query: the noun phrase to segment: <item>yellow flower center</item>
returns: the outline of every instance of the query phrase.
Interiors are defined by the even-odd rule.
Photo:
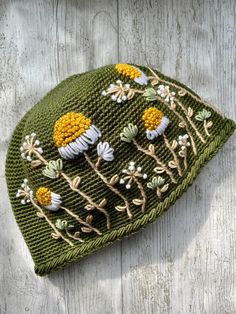
[[[54,128],[54,136],[53,134],[54,141],[57,147],[60,147],[65,146],[69,143],[75,140],[81,135],[89,128],[91,124],[91,120],[80,113],[70,112],[68,112],[68,113],[59,118],[56,122]]]
[[[51,204],[51,192],[48,188],[44,187],[40,187],[36,192],[36,198],[40,205],[46,206]]]
[[[141,76],[141,72],[137,69],[134,67],[128,64],[116,64],[116,66],[115,67],[119,74],[121,74],[130,78],[131,79],[139,78]]]
[[[149,107],[151,108],[146,109],[143,114],[142,119],[144,121],[144,125],[146,129],[150,130],[154,130],[157,128],[161,121],[164,115],[161,111],[154,107]]]

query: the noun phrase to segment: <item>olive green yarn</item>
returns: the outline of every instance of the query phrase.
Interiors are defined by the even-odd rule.
[[[188,169],[182,178],[178,178],[178,185],[172,185],[166,196],[160,202],[151,191],[147,189],[148,201],[146,212],[142,214],[139,209],[133,206],[131,211],[135,214],[133,220],[129,221],[126,215],[115,211],[114,207],[119,201],[90,170],[86,164],[83,155],[72,161],[63,161],[65,172],[73,178],[79,173],[83,180],[83,190],[98,201],[105,197],[109,200],[108,208],[111,218],[112,228],[108,232],[103,215],[94,212],[94,225],[104,233],[101,237],[94,234],[83,235],[84,243],[70,247],[61,241],[56,241],[50,237],[50,227],[37,217],[34,208],[30,205],[22,206],[15,194],[23,179],[28,178],[30,185],[34,190],[42,185],[50,188],[57,193],[61,195],[67,207],[85,217],[87,213],[84,209],[85,202],[72,191],[68,189],[67,185],[61,178],[54,180],[42,176],[42,168],[32,170],[30,164],[21,159],[19,148],[25,136],[35,131],[42,144],[47,160],[57,160],[59,155],[52,138],[54,125],[57,119],[65,113],[70,111],[81,112],[91,119],[102,132],[102,140],[107,141],[115,148],[115,161],[110,163],[103,163],[102,172],[108,177],[120,172],[132,159],[139,163],[151,177],[155,162],[135,150],[132,145],[121,141],[119,134],[128,123],[135,123],[139,128],[138,140],[146,148],[149,143],[145,136],[145,132],[140,118],[144,109],[151,105],[155,105],[167,115],[171,122],[167,130],[168,137],[172,140],[178,136],[180,132],[177,119],[169,109],[157,101],[153,104],[148,103],[143,96],[139,95],[123,104],[117,104],[108,97],[102,97],[101,92],[118,79],[130,84],[138,88],[139,86],[131,80],[120,76],[115,70],[114,66],[110,65],[81,75],[75,75],[62,82],[29,111],[17,126],[14,133],[9,147],[6,165],[6,175],[10,197],[15,217],[34,260],[36,274],[45,275],[58,268],[62,267],[87,255],[113,242],[137,231],[153,221],[173,204],[191,184],[201,168],[219,149],[233,132],[235,128],[234,122],[229,119],[224,118],[212,109],[207,108],[200,100],[193,99],[190,95],[186,95],[182,101],[184,105],[192,107],[196,113],[204,108],[212,112],[211,120],[215,123],[211,129],[211,134],[205,146],[196,138],[198,149],[197,157],[190,153]],[[158,139],[155,144],[164,160],[168,160],[170,155],[162,141]],[[60,211],[56,213],[47,213],[53,221],[66,218],[70,221],[64,212]],[[190,91],[187,87],[157,72],[160,77]],[[95,159],[96,153],[95,145],[89,151],[91,158]],[[138,191],[130,191],[129,200],[138,196]],[[138,67],[147,74],[149,70],[144,67]]]

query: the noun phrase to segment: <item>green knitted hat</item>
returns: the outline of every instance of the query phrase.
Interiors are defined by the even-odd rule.
[[[64,266],[139,230],[152,222],[172,205],[192,183],[201,168],[218,150],[235,130],[235,123],[225,117],[187,87],[155,70],[146,67],[126,64],[117,64],[103,67],[96,70],[70,77],[58,85],[25,115],[16,128],[9,147],[6,164],[6,174],[10,198],[16,220],[30,251],[35,264],[35,272],[41,276]]]

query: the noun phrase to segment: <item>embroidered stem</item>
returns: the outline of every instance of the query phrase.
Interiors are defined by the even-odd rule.
[[[156,193],[159,199],[161,199],[162,193],[160,188],[158,187],[157,186]]]
[[[118,189],[117,189],[109,183],[108,179],[97,169],[95,164],[92,161],[86,152],[84,152],[84,155],[86,160],[90,166],[100,178],[111,191],[118,196],[123,200],[125,204],[125,208],[128,216],[131,220],[132,218],[132,212],[131,214],[129,203],[127,199],[120,193]]]
[[[207,122],[208,121],[204,120],[204,128],[205,132],[208,137],[210,136],[210,133],[208,131]]]
[[[170,151],[171,152],[174,159],[175,164],[178,171],[179,176],[183,177],[182,176],[182,172],[179,162],[178,158],[168,139],[165,134],[163,134],[164,140],[167,147]]]
[[[91,197],[90,197],[86,194],[77,188],[73,187],[72,180],[63,172],[61,172],[62,177],[67,181],[71,189],[76,192],[83,198],[91,205],[99,211],[105,215],[107,223],[107,229],[110,229],[111,225],[110,224],[110,217],[107,211],[102,207],[98,204],[93,201]]]
[[[147,197],[145,192],[143,186],[139,180],[134,176],[133,178],[137,185],[138,189],[139,189],[142,196],[142,201],[143,199],[141,210],[143,214],[145,211],[146,204],[147,200]]]
[[[62,209],[66,211],[69,215],[76,219],[79,223],[87,227],[99,235],[103,234],[99,231],[99,230],[95,228],[90,224],[83,220],[77,215],[70,210],[65,207],[61,206]]]
[[[179,100],[175,99],[176,104],[177,103],[184,113],[189,123],[192,127],[194,130],[196,134],[203,143],[207,143],[206,142],[202,135],[195,124],[189,116],[188,113],[186,109],[183,105]]]
[[[70,245],[73,246],[73,243],[65,237],[64,237],[62,233],[58,231],[58,230],[55,226],[47,216],[44,212],[42,208],[36,204],[36,202],[32,199],[34,198],[31,198],[31,202],[32,204],[38,211],[41,215],[47,222],[54,231],[55,233],[58,237],[59,238],[61,238]]]
[[[221,112],[214,106],[210,104],[198,96],[194,95],[192,92],[187,89],[183,87],[181,87],[172,82],[162,79],[150,68],[148,68],[153,75],[155,77],[149,77],[149,79],[154,81],[155,83],[154,85],[158,84],[160,82],[167,84],[174,87],[179,90],[179,92],[183,94],[182,96],[184,96],[186,94],[190,95],[192,98],[199,102],[200,102],[208,107],[212,109],[213,108],[220,116],[224,118],[224,114]]]
[[[42,155],[35,150],[33,151],[35,155],[38,159],[42,161],[43,164],[47,165],[48,163],[43,157]]]
[[[156,161],[157,165],[163,168],[163,169],[170,178],[172,182],[176,184],[177,182],[174,177],[172,172],[158,157],[155,153],[145,149],[140,146],[134,138],[133,140],[132,140],[137,149],[147,155],[151,157]]]
[[[67,230],[66,231],[67,236],[73,239],[82,243],[84,243],[84,240],[79,237],[77,237],[73,235]]]
[[[167,104],[162,98],[157,95],[156,98],[171,110],[174,112],[174,113],[179,119],[182,123],[186,130],[190,138],[191,142],[192,149],[195,155],[197,154],[197,150],[195,142],[191,132],[188,126],[187,122],[184,118],[179,112],[174,109],[176,108],[170,107],[172,106]]]

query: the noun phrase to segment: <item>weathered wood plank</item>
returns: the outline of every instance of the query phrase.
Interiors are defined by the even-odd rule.
[[[181,199],[157,222],[132,238],[122,242],[123,304],[124,313],[232,313],[236,312],[235,295],[235,286],[236,278],[234,266],[235,260],[235,213],[234,209],[235,195],[234,191],[235,179],[232,173],[235,172],[235,145],[231,139],[215,159],[211,161],[193,185]],[[209,101],[216,104],[224,112],[235,119],[235,92],[233,92],[235,84],[235,71],[232,65],[235,60],[235,2],[229,1],[219,2],[211,1],[128,1],[119,1],[119,58],[128,62],[149,64],[178,79],[190,86]]]

